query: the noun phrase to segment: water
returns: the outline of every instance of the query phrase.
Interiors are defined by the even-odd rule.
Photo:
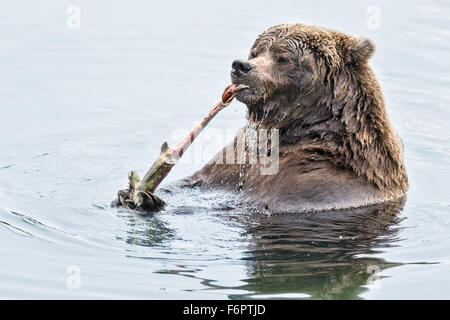
[[[236,299],[249,298],[318,299],[341,298],[363,299],[424,298],[450,298],[450,170],[449,53],[450,33],[449,4],[443,1],[406,1],[393,3],[386,1],[331,3],[315,1],[244,2],[240,1],[187,3],[136,1],[120,3],[76,1],[81,10],[81,30],[69,30],[66,25],[70,1],[5,1],[0,4],[0,236],[0,298],[73,298]],[[255,36],[274,23],[300,21],[334,28],[356,35],[365,35],[375,40],[378,48],[372,63],[384,90],[391,118],[405,145],[405,158],[411,184],[406,203],[392,203],[382,207],[323,215],[269,216],[233,208],[233,200],[226,193],[180,190],[172,186],[175,181],[194,172],[225,142],[217,134],[226,131],[231,134],[244,124],[245,107],[236,101],[218,116],[201,135],[210,145],[199,161],[186,161],[176,166],[167,178],[158,194],[169,203],[164,211],[154,216],[139,216],[129,210],[109,208],[109,203],[119,189],[125,187],[127,172],[132,168],[143,174],[156,157],[162,141],[176,142],[181,127],[188,129],[205,114],[227,84],[231,60],[246,57]],[[379,25],[367,24],[369,5],[377,5],[380,13]],[[194,145],[184,158],[194,160],[199,154]]]

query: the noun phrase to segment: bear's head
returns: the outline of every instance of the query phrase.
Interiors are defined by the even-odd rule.
[[[403,192],[407,189],[407,175],[403,164],[402,145],[390,123],[380,86],[368,63],[375,50],[375,45],[368,39],[355,37],[330,29],[302,24],[293,23],[274,26],[259,35],[251,48],[248,60],[235,60],[232,65],[231,78],[233,83],[247,85],[248,88],[239,92],[235,97],[247,105],[249,122],[261,128],[276,128],[280,130],[280,145],[295,145],[298,150],[302,150],[303,160],[309,158],[313,161],[329,161],[337,166],[351,169],[357,176],[365,176],[367,180],[393,195]]]
[[[360,68],[364,68],[375,49],[373,42],[364,38],[356,38],[334,30],[301,24],[282,24],[270,28],[258,36],[251,49],[248,60],[235,60],[232,65],[231,77],[233,83],[249,85],[248,89],[242,91],[235,97],[247,105],[249,118],[252,122],[272,124],[276,127],[291,126],[293,121],[307,121],[308,113],[315,112],[321,114],[328,113],[326,109],[330,106],[335,96],[336,86],[348,86],[354,82],[354,77]],[[307,110],[311,108],[316,110]]]

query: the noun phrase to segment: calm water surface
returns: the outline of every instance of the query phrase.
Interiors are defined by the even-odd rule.
[[[156,4],[146,1],[111,2],[79,0],[75,3],[81,8],[81,30],[69,30],[66,25],[70,1],[5,1],[0,4],[0,250],[0,298],[71,298],[236,299],[249,298],[334,299],[450,298],[450,63],[450,3],[443,1],[385,1],[330,3],[320,1],[222,2],[166,2]],[[236,130],[245,123],[245,107],[236,101],[215,119],[201,137],[208,146],[208,150],[191,149],[170,174],[158,194],[169,203],[165,210],[154,216],[140,216],[129,210],[109,208],[109,204],[117,191],[125,186],[127,172],[132,168],[143,174],[157,156],[162,142],[174,143],[181,133],[180,128],[191,128],[211,106],[227,84],[231,60],[246,57],[253,40],[264,29],[275,23],[302,21],[372,38],[379,48],[371,62],[384,90],[391,118],[405,145],[405,157],[411,185],[406,201],[363,210],[343,211],[325,214],[273,216],[247,211],[227,194],[176,189],[173,182],[194,172],[224,143],[221,133]],[[379,28],[367,27],[369,5],[376,5],[380,13]],[[78,271],[80,288],[71,291]]]

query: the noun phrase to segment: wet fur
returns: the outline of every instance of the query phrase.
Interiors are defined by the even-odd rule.
[[[353,37],[334,30],[300,24],[285,24],[270,28],[258,37],[252,47],[249,60],[254,69],[246,79],[233,81],[249,85],[253,91],[236,97],[247,105],[249,124],[254,127],[280,130],[280,167],[277,174],[268,176],[260,175],[259,165],[215,164],[211,162],[187,180],[191,184],[220,188],[241,192],[247,200],[263,206],[274,212],[297,212],[352,208],[386,201],[403,196],[408,188],[408,181],[403,159],[402,143],[394,131],[389,119],[379,84],[368,63],[375,50],[374,44],[368,39]]]

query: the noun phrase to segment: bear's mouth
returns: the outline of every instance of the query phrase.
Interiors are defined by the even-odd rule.
[[[240,100],[244,99],[249,96],[254,95],[254,91],[249,87],[246,88],[238,92],[238,94],[236,96],[237,99],[242,102],[244,102]]]
[[[247,105],[248,109],[253,107],[264,99],[265,95],[265,90],[264,90],[253,85],[245,82],[243,81],[238,81],[234,79],[232,79],[232,83],[238,85],[238,84],[247,86],[247,88],[240,90],[236,95],[236,99],[241,102]]]

